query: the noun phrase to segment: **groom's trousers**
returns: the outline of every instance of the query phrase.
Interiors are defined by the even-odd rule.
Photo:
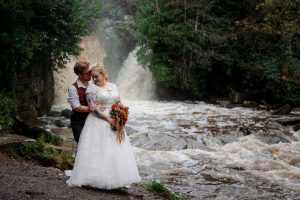
[[[74,138],[76,142],[77,143],[78,143],[82,129],[83,129],[85,121],[89,113],[80,112],[72,111],[71,117],[70,119],[70,123]]]

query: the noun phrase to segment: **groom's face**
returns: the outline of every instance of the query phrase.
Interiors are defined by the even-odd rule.
[[[84,69],[82,73],[82,79],[85,81],[90,81],[91,79],[91,77],[89,69],[87,68],[88,69]]]

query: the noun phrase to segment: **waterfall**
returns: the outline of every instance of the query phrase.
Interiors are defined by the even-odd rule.
[[[117,76],[116,85],[118,85],[120,94],[122,98],[133,100],[155,100],[155,82],[152,74],[148,67],[144,67],[140,65],[137,61],[136,53],[138,49],[137,47],[129,54]],[[80,60],[84,60],[89,61],[92,67],[96,62],[102,64],[105,56],[105,52],[99,41],[98,37],[94,33],[94,35],[84,38],[81,44],[83,51],[79,57],[72,57],[69,61],[64,68],[54,72],[55,88],[55,96],[53,105],[51,110],[58,111],[67,108],[71,108],[67,102],[67,92],[68,88],[77,78],[73,71],[73,68],[76,62]]]
[[[132,100],[155,100],[155,89],[156,85],[152,74],[148,67],[142,66],[138,63],[136,55],[138,48],[135,48],[129,55],[118,74],[116,84],[118,86],[121,97]]]

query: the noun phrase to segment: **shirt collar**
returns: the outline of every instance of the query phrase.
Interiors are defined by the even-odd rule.
[[[77,79],[77,84],[79,88],[88,88],[86,87],[92,82],[90,81],[89,81],[87,86],[82,83],[83,82],[79,79]]]

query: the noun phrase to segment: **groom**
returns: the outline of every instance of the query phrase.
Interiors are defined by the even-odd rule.
[[[68,91],[68,95],[67,99],[72,108],[72,112],[70,120],[71,127],[75,141],[78,143],[80,136],[82,130],[86,119],[88,115],[91,111],[88,105],[85,92],[87,87],[90,82],[91,78],[91,76],[89,72],[89,66],[90,66],[89,62],[82,61],[78,61],[75,65],[73,69],[75,74],[78,76],[77,80],[69,87]]]

